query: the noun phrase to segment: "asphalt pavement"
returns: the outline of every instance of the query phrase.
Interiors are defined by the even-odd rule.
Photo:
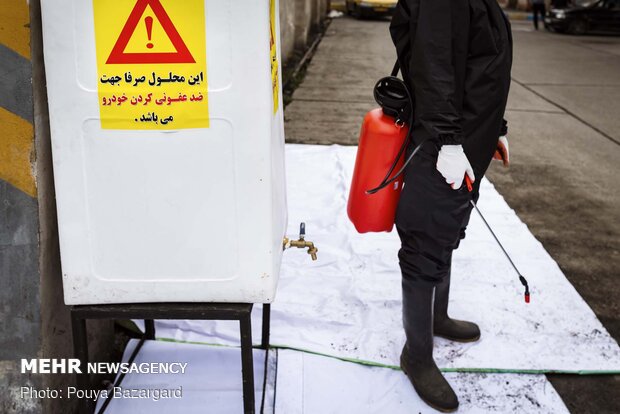
[[[495,164],[486,175],[558,263],[568,278],[616,340],[620,340],[620,184],[620,37],[604,36],[569,36],[533,30],[531,22],[515,21],[513,25],[514,51],[513,79],[506,117],[509,122],[511,166],[508,170]],[[356,20],[345,16],[333,20],[307,69],[306,75],[285,111],[285,125],[288,141],[300,143],[356,145],[361,121],[365,113],[376,106],[371,95],[375,80],[389,74],[396,56],[388,34],[389,20]],[[550,380],[573,413],[620,413],[620,375],[589,376],[549,375]]]

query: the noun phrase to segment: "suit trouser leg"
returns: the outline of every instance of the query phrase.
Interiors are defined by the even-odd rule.
[[[429,144],[410,165],[406,173],[405,184],[398,207],[396,225],[401,241],[401,248],[399,252],[399,261],[402,273],[403,305],[403,323],[407,340],[401,356],[401,366],[406,373],[417,392],[430,405],[447,411],[456,410],[459,400],[433,361],[433,297],[435,289],[449,275],[452,251],[457,246],[470,213],[472,194],[465,189],[453,190],[436,169],[437,148]]]
[[[470,193],[465,186],[458,190],[453,190],[436,169],[437,148],[427,143],[406,170],[405,185],[397,208],[396,225],[401,241],[401,248],[398,255],[404,281],[433,287],[439,284],[449,274],[452,253],[464,235],[464,229],[471,213],[472,206],[470,202],[477,191]]]

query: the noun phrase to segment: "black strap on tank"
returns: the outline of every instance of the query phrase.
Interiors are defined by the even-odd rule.
[[[396,61],[391,72],[391,76],[395,77],[397,76],[400,69],[400,65],[397,59]]]

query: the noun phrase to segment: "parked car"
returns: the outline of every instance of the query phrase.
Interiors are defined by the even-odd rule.
[[[620,34],[620,0],[575,0],[572,5],[561,9],[551,9],[545,17],[545,26],[550,30],[558,32],[567,32],[573,34],[584,34],[590,32],[599,32],[616,33]]]
[[[346,10],[348,14],[358,18],[392,15],[397,3],[397,0],[346,0]]]

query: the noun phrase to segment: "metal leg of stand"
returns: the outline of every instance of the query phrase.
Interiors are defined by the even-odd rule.
[[[77,374],[77,384],[79,389],[85,391],[90,389],[89,379],[89,375],[87,371],[88,355],[88,342],[87,335],[86,320],[79,317],[73,312],[71,314],[74,354],[75,358],[79,359],[82,372],[81,374]],[[78,410],[80,414],[91,414],[94,410],[94,402],[88,398],[80,398]]]
[[[268,304],[263,304],[262,319],[262,335],[261,348],[268,350],[270,343],[270,309],[271,305],[267,303]]]
[[[244,408],[244,414],[254,414],[255,410],[254,376],[253,367],[252,343],[251,326],[251,313],[243,315],[240,319],[241,354],[242,360],[243,394]]]
[[[155,338],[155,329],[154,320],[152,319],[146,319],[144,320],[145,328],[145,333],[144,335],[146,340],[154,340]]]
[[[264,374],[262,386],[262,397],[260,409],[260,413],[263,414],[264,412],[266,397],[266,392],[268,377],[269,350],[270,344],[270,303],[265,303],[267,304],[263,304],[262,317],[262,327],[261,348],[265,350],[264,361]]]
[[[71,307],[71,313],[74,351],[75,357],[81,361],[83,373],[76,376],[78,389],[87,390],[91,388],[89,376],[86,370],[88,361],[87,319],[143,319],[145,324],[144,335],[138,346],[131,355],[130,361],[134,360],[145,340],[155,339],[155,319],[227,320],[239,320],[240,324],[244,413],[255,414],[255,399],[251,318],[252,304],[244,303],[193,303],[189,304],[181,303],[149,304],[140,304],[82,305]],[[93,414],[96,403],[90,399],[83,399],[79,401],[78,413],[83,414]],[[269,345],[269,304],[263,312],[263,345]],[[103,412],[112,399],[108,399],[99,412]],[[119,376],[118,385],[123,380]]]

